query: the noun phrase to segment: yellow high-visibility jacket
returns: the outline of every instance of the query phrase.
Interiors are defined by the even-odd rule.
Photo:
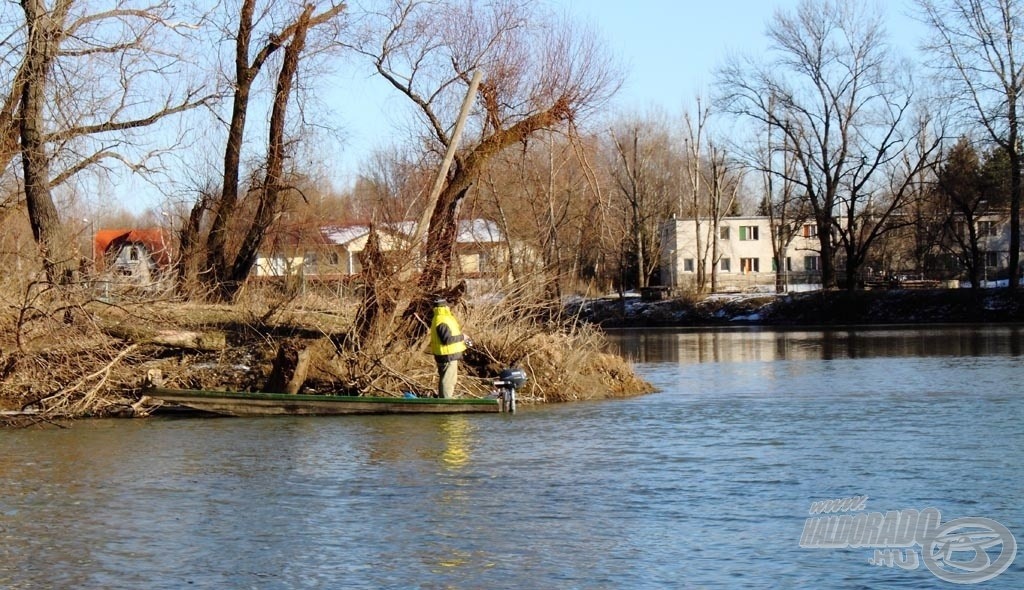
[[[430,334],[430,341],[431,351],[438,361],[458,360],[462,358],[462,354],[466,349],[465,339],[458,322],[447,306],[439,306],[434,308]]]

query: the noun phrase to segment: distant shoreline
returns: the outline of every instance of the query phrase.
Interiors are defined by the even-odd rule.
[[[612,297],[582,301],[570,307],[569,312],[578,316],[581,320],[607,328],[762,326],[780,327],[866,325],[916,325],[982,323],[1024,323],[1024,288],[1012,293],[1005,288],[980,290],[955,289],[844,291],[824,291],[784,294],[745,294],[715,295],[698,300],[678,298],[655,301],[645,301],[638,297]]]

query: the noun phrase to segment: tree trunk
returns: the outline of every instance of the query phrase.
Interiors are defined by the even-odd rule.
[[[179,232],[179,257],[177,262],[178,290],[186,290],[197,285],[199,270],[199,259],[200,236],[202,220],[209,210],[211,195],[204,191],[192,208],[185,224]]]
[[[822,289],[827,290],[836,288],[836,274],[834,260],[831,225],[831,218],[823,218],[817,218],[817,227],[820,250],[820,273],[822,284]]]
[[[973,237],[974,232],[971,230],[971,247],[969,252],[971,259],[968,270],[969,274],[969,279],[971,283],[971,289],[977,292],[981,289],[982,273],[982,265],[984,261],[979,248],[977,246],[977,240]]]
[[[62,282],[74,266],[69,254],[60,218],[52,198],[49,180],[50,164],[43,135],[43,115],[46,83],[57,48],[57,32],[55,23],[61,17],[57,13],[49,14],[40,0],[23,0],[22,4],[26,17],[28,40],[24,65],[26,74],[21,97],[20,137],[26,202],[33,235],[40,249],[47,278],[52,283]]]
[[[720,226],[718,215],[715,213],[711,228],[711,234],[709,238],[711,245],[710,276],[710,292],[713,293],[717,292],[718,288],[718,241]]]
[[[300,349],[295,341],[287,341],[280,345],[277,354],[273,363],[271,372],[264,387],[264,391],[274,393],[297,394],[306,380],[310,363],[311,353],[309,349],[304,348]]]
[[[455,194],[448,190],[443,191],[431,216],[426,245],[427,260],[418,283],[422,292],[429,295],[437,291],[448,274],[453,257],[457,235],[457,208],[468,191],[468,185]]]
[[[255,262],[266,233],[279,211],[280,195],[283,189],[284,151],[284,130],[288,104],[301,53],[304,47],[313,5],[305,7],[297,22],[293,39],[286,49],[276,88],[271,116],[268,143],[267,171],[255,217],[244,237],[229,274],[223,285],[224,292],[232,299],[247,278]]]
[[[230,300],[247,277],[254,259],[253,249],[258,250],[263,236],[246,235],[244,244],[233,258],[228,254],[229,238],[236,220],[240,198],[240,162],[252,85],[268,58],[292,38],[291,47],[295,48],[293,57],[286,56],[285,61],[298,60],[308,29],[333,19],[345,9],[347,3],[338,3],[315,15],[311,15],[314,5],[307,4],[297,19],[277,32],[269,35],[267,43],[254,53],[250,63],[251,45],[254,28],[255,0],[243,0],[235,42],[234,79],[234,90],[231,120],[224,154],[223,185],[219,196],[210,208],[214,215],[206,242],[207,266],[210,272],[205,275],[214,297],[223,300]],[[263,199],[276,201],[280,188],[279,182],[273,181],[263,187]],[[288,79],[289,89],[294,73],[295,64],[285,64],[280,75]],[[283,118],[287,102],[281,103],[276,95],[274,109],[283,108],[279,116]],[[275,147],[268,147],[268,166],[274,159]],[[269,224],[263,216],[257,219],[257,225]],[[272,216],[274,207],[264,208],[263,213]],[[268,179],[275,173],[268,170]],[[293,70],[287,75],[285,69]],[[278,153],[278,160],[284,156]]]
[[[1022,192],[1021,163],[1020,147],[1017,145],[1016,132],[1017,125],[1015,116],[1011,123],[1011,133],[1012,141],[1009,151],[1011,174],[1010,229],[1009,252],[1009,276],[1008,289],[1017,291],[1020,281],[1020,212]]]
[[[699,215],[699,210],[695,210],[694,220],[695,234],[695,239],[696,291],[703,294],[706,284],[706,262],[703,248],[701,242],[701,225]]]
[[[209,276],[215,288],[213,296],[229,300],[235,291],[225,289],[225,283],[230,279],[230,266],[227,253],[228,235],[238,201],[239,171],[251,86],[261,64],[250,66],[249,55],[255,6],[255,0],[244,0],[241,8],[236,40],[234,93],[231,118],[223,162],[223,183],[220,196],[213,209],[214,216],[207,240],[207,266],[211,271]],[[270,44],[268,53],[280,45]]]

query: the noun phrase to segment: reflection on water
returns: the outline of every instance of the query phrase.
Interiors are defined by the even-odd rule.
[[[530,408],[508,415],[398,416],[248,419],[162,419],[82,422],[69,429],[0,430],[0,588],[714,588],[945,588],[949,585],[927,571],[871,566],[867,549],[803,550],[798,543],[811,501],[866,494],[870,511],[939,508],[944,518],[979,517],[1001,521],[1024,543],[1024,465],[1019,459],[1024,437],[1024,394],[1021,390],[1020,333],[1016,327],[953,328],[914,330],[779,331],[757,330],[616,332],[615,345],[638,361],[636,368],[661,391],[641,398]],[[1024,559],[1018,559],[1006,572],[984,584],[986,589],[1024,588]]]
[[[657,362],[668,361],[684,363],[826,359],[886,357],[905,357],[1022,355],[1022,326],[943,326],[937,327],[905,328],[868,327],[824,330],[777,330],[758,328],[694,330],[617,330],[613,332],[613,346],[616,351],[638,362]]]
[[[469,461],[469,449],[472,444],[470,437],[472,425],[468,417],[459,415],[454,415],[444,422],[441,427],[445,441],[445,446],[442,456],[443,463],[448,468],[455,471],[465,466]]]

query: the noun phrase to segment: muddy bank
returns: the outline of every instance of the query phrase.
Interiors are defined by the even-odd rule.
[[[966,289],[918,290],[827,291],[778,295],[770,294],[714,295],[698,301],[683,299],[672,299],[660,301],[644,301],[637,297],[589,300],[575,304],[571,310],[584,320],[603,327],[704,327],[736,325],[801,326],[970,323],[1003,323],[1024,322],[1024,291],[1011,292],[1005,289],[989,289],[976,292]]]

